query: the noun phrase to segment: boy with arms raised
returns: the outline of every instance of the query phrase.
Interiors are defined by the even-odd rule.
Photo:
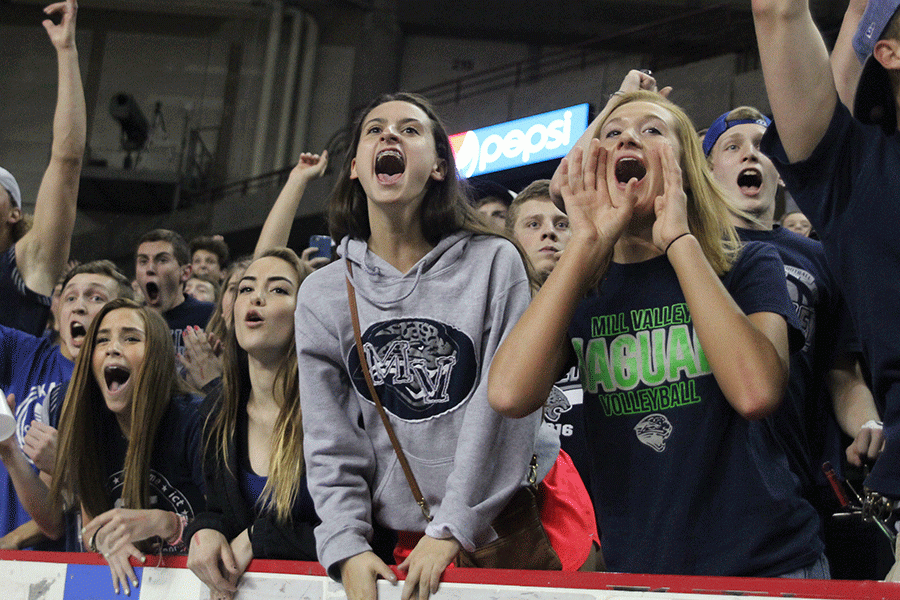
[[[828,267],[821,243],[794,233],[773,222],[780,179],[772,161],[760,151],[759,146],[770,120],[753,107],[740,107],[722,115],[711,125],[703,141],[703,148],[714,176],[736,207],[746,212],[745,216],[733,215],[732,220],[742,241],[759,241],[771,244],[776,248],[783,262],[788,289],[806,338],[804,347],[791,355],[790,378],[785,401],[766,422],[785,449],[793,471],[800,479],[803,496],[816,508],[823,520],[840,508],[820,468],[826,460],[839,468],[841,464],[839,425],[855,441],[847,450],[848,461],[857,466],[877,458],[883,442],[882,431],[877,410],[854,355],[845,350],[846,329],[851,329],[841,294]]]
[[[775,122],[762,140],[761,149],[772,158],[793,198],[821,237],[828,262],[846,299],[872,378],[872,389],[876,402],[884,406],[886,449],[866,481],[866,487],[894,500],[900,498],[900,374],[900,339],[896,334],[896,299],[900,293],[900,242],[896,236],[900,215],[896,200],[900,189],[900,137],[897,133],[897,107],[900,96],[900,24],[896,14],[900,1],[870,0],[853,44],[867,63],[856,90],[855,117],[839,100],[826,47],[811,15],[808,0],[753,0],[752,4],[764,78]]]
[[[38,335],[42,334],[50,312],[50,294],[65,271],[76,214],[76,204],[86,136],[86,112],[75,38],[77,1],[67,0],[44,8],[45,15],[61,15],[60,23],[56,24],[49,18],[42,22],[56,51],[58,66],[58,92],[53,124],[53,137],[49,163],[42,179],[36,200],[33,226],[29,227],[28,221],[23,214],[21,191],[13,175],[0,167],[0,324]]]

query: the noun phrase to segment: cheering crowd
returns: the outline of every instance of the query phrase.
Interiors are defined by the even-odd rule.
[[[406,574],[401,598],[427,600],[446,569],[455,566],[767,577],[830,578],[844,540],[829,534],[829,517],[839,510],[832,486],[846,469],[873,466],[865,481],[865,508],[892,532],[900,486],[900,353],[893,300],[900,292],[900,243],[894,234],[900,178],[897,108],[900,102],[900,0],[851,0],[839,38],[829,54],[805,0],[751,0],[771,114],[733,106],[701,132],[648,71],[631,70],[554,174],[515,193],[497,185],[460,181],[445,127],[427,98],[403,92],[380,96],[359,112],[327,206],[333,256],[286,248],[291,224],[307,185],[329,168],[329,154],[302,154],[268,215],[252,256],[234,258],[220,235],[186,239],[167,228],[145,232],[135,246],[133,282],[108,259],[81,263],[69,255],[85,141],[85,105],[75,41],[76,1],[48,5],[44,25],[58,56],[58,86],[51,155],[30,217],[13,174],[0,168],[0,384],[18,427],[0,446],[3,495],[0,547],[98,552],[109,564],[114,590],[127,594],[138,584],[133,568],[155,553],[187,553],[188,565],[216,597],[231,598],[254,557],[319,561],[354,600],[376,598],[376,579]]]

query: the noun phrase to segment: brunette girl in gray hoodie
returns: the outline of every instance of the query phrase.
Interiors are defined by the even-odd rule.
[[[407,94],[380,97],[364,110],[329,207],[331,235],[340,240],[341,259],[311,274],[300,287],[295,321],[307,478],[321,524],[316,530],[318,558],[332,576],[341,578],[349,599],[374,599],[377,576],[396,581],[393,572],[371,551],[372,521],[398,531],[411,550],[398,568],[408,572],[402,596],[407,600],[416,589],[421,599],[436,591],[441,574],[462,548],[472,550],[496,537],[490,524],[525,481],[541,414],[520,421],[501,417],[487,403],[487,374],[494,352],[530,302],[530,287],[522,256],[512,243],[487,231],[468,206],[457,182],[455,164],[444,128],[425,99]],[[430,523],[416,504],[364,380],[354,341],[345,278],[355,286],[363,344],[374,383],[432,514]]]

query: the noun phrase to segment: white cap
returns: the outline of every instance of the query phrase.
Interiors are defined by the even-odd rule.
[[[8,171],[0,167],[0,184],[9,194],[13,203],[16,207],[21,209],[22,207],[21,195],[19,187],[13,175]]]

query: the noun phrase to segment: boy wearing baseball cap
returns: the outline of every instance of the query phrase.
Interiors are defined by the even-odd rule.
[[[855,465],[877,458],[884,440],[872,395],[863,378],[856,356],[857,347],[841,293],[827,264],[821,242],[797,234],[775,223],[776,200],[781,184],[775,165],[759,148],[770,120],[754,107],[743,106],[722,114],[707,130],[702,146],[714,176],[735,206],[747,214],[732,216],[732,221],[742,241],[759,241],[775,246],[784,264],[785,279],[806,339],[803,348],[791,355],[789,384],[785,399],[774,414],[765,420],[785,449],[791,469],[800,481],[802,495],[819,511],[824,529],[831,524],[827,517],[841,509],[820,466],[827,461],[840,470],[844,453],[841,443],[839,426],[854,441],[846,450],[847,459]],[[836,548],[829,547],[832,535],[823,537],[831,566],[842,556],[845,540]]]

